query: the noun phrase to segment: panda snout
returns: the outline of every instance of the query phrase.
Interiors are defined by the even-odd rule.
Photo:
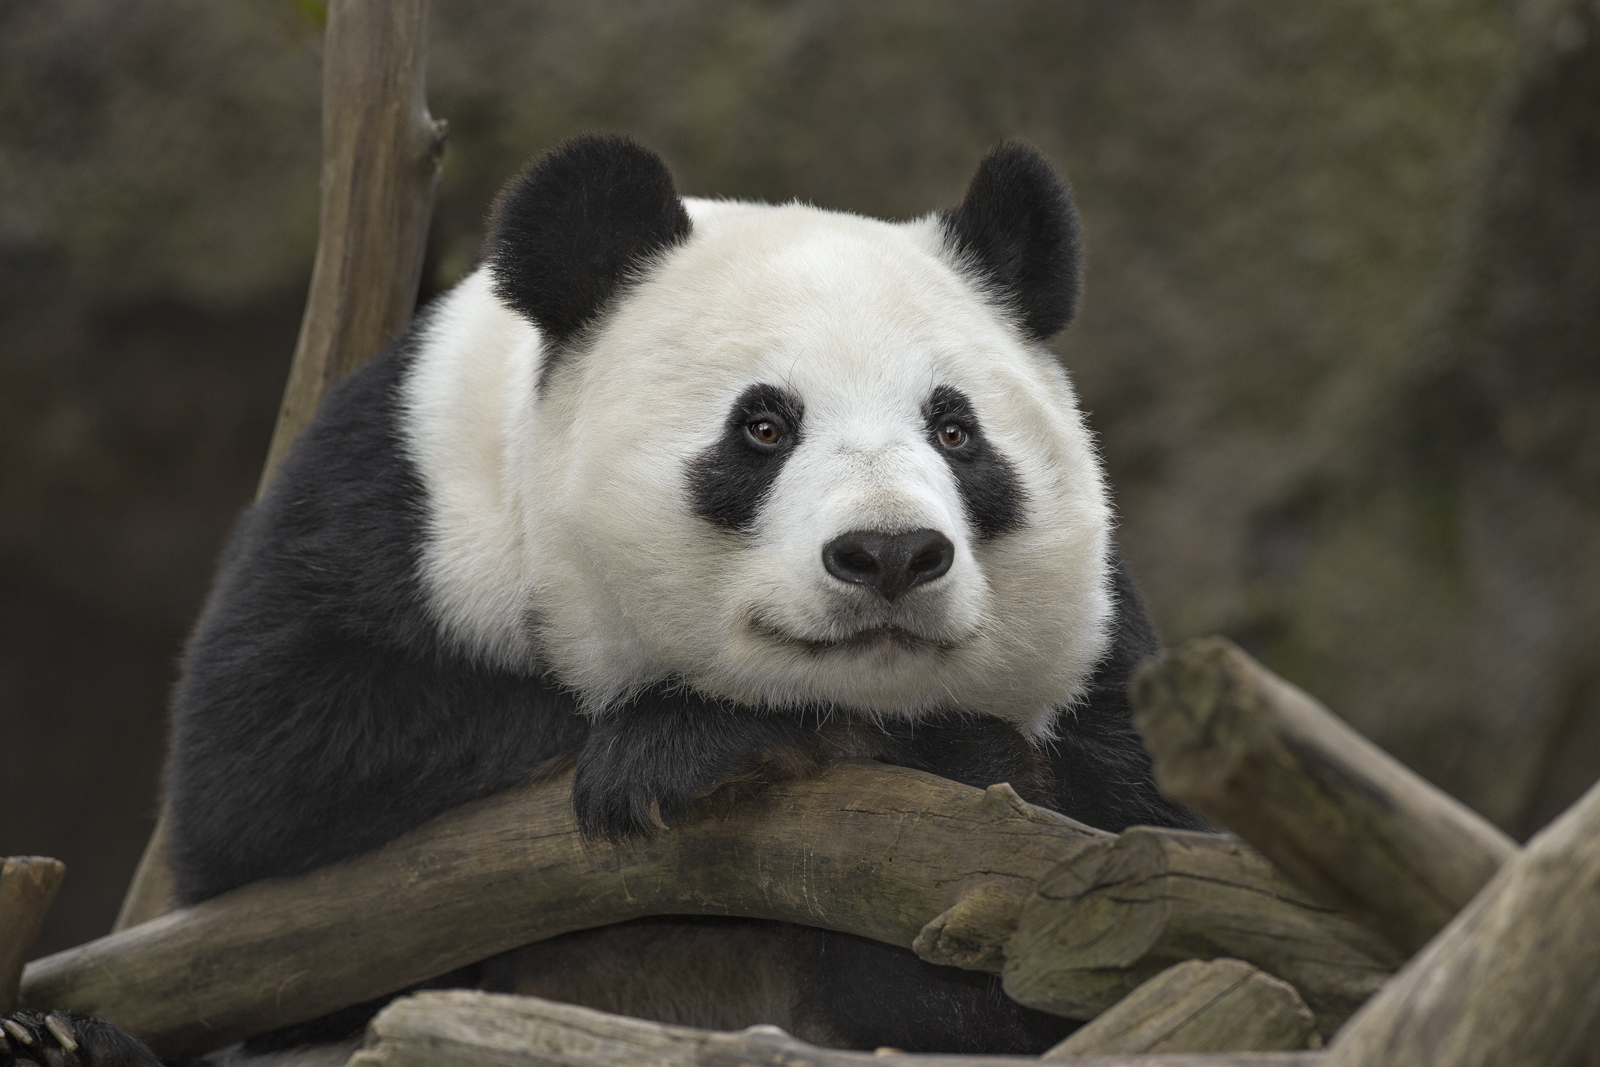
[[[867,530],[850,531],[840,535],[824,546],[822,553],[823,564],[828,573],[843,581],[872,588],[890,602],[909,589],[936,580],[950,570],[954,557],[954,545],[945,535],[933,529],[919,529],[908,533],[890,534]]]

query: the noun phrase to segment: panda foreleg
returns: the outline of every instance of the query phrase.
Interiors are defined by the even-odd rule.
[[[682,814],[692,802],[758,765],[769,771],[764,780],[800,777],[817,769],[816,731],[795,714],[774,713],[712,701],[689,690],[662,685],[651,689],[630,703],[597,719],[578,754],[573,787],[573,803],[579,827],[584,836],[616,839],[650,835]]]

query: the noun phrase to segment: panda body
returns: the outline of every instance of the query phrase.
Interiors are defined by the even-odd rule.
[[[1160,796],[1129,718],[1125,682],[1156,641],[1112,543],[1107,489],[1072,387],[1043,341],[1070,319],[1077,293],[1076,219],[1064,185],[1032,150],[1006,145],[986,159],[960,208],[904,224],[803,207],[679,199],[657,157],[620,138],[581,138],[545,156],[501,195],[485,266],[436,303],[380,356],[332,389],[264,496],[240,518],[185,656],[175,698],[166,806],[179,899],[195,903],[259,878],[297,874],[374,848],[446,810],[575,759],[574,810],[585,833],[628,838],[692,816],[695,801],[730,781],[810,774],[838,757],[872,757],[980,786],[1008,780],[1027,798],[1111,831],[1136,823],[1196,826],[1194,817]],[[933,1051],[1039,1052],[1076,1025],[1009,1002],[994,976],[925,964],[908,951],[834,933],[757,921],[665,919],[572,935],[510,954],[451,980],[566,999],[670,1022],[725,1027],[771,1021],[817,1043]],[[263,1038],[259,1050],[337,1035],[324,1026]]]

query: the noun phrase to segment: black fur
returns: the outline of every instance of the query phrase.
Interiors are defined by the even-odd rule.
[[[953,387],[938,386],[923,411],[932,443],[951,467],[969,517],[983,539],[990,539],[1020,527],[1026,520],[1026,492],[1007,459],[985,438],[968,396]],[[940,429],[951,423],[958,425],[968,434],[965,443],[956,448],[945,447],[939,440]]]
[[[1069,187],[1037,150],[1019,142],[1008,142],[995,149],[981,163],[960,206],[944,214],[944,230],[954,250],[980,274],[1030,337],[1043,341],[1067,326],[1075,313],[1081,282],[1080,225]]]
[[[244,513],[231,537],[205,610],[187,647],[174,697],[172,753],[167,779],[173,862],[181,901],[196,902],[258,878],[302,872],[372,848],[451,807],[522,781],[549,757],[576,749],[587,731],[569,696],[542,678],[517,676],[472,662],[443,645],[425,606],[417,575],[424,505],[416,473],[396,440],[398,382],[410,356],[404,339],[332,390],[263,498]]]
[[[161,1067],[161,1062],[147,1046],[118,1027],[106,1021],[69,1012],[47,1013],[70,1041],[65,1043],[47,1023],[47,1014],[33,1011],[23,1011],[1,1017],[0,1030],[0,1067]],[[27,1039],[18,1038],[13,1027],[23,1032]]]
[[[795,396],[774,385],[760,384],[746,389],[732,406],[720,438],[691,464],[687,480],[697,511],[715,525],[743,532],[752,526],[761,505],[803,433],[803,407]],[[770,419],[784,431],[784,439],[773,446],[764,446],[750,437],[749,426],[758,419]]]
[[[547,375],[564,345],[593,321],[650,259],[687,239],[692,225],[664,162],[657,155],[627,138],[605,134],[575,137],[538,158],[501,193],[491,217],[487,253],[497,295],[540,327],[550,348],[542,373]]]
[[[696,800],[722,781],[763,762],[805,751],[809,747],[806,723],[794,714],[768,713],[712,701],[691,691],[659,686],[596,721],[577,762],[572,796],[579,826],[588,835],[618,838],[652,833],[659,824],[673,822]]]

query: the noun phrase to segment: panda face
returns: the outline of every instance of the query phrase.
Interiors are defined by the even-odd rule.
[[[773,207],[690,202],[694,233],[633,288],[589,339],[547,377],[538,403],[543,436],[559,435],[563,447],[541,450],[541,486],[562,486],[559,502],[529,527],[542,562],[567,576],[540,599],[541,645],[559,674],[587,695],[613,700],[634,686],[674,675],[709,693],[747,703],[794,708],[843,706],[895,717],[958,708],[1001,715],[1036,731],[1081,685],[1104,646],[1107,509],[1098,469],[1069,385],[1050,354],[1026,341],[950,257],[933,220],[897,225],[798,206]]]
[[[1069,381],[1042,341],[1070,318],[1076,293],[1076,221],[1065,186],[1031,149],[1004,145],[983,162],[962,205],[954,211],[899,225],[802,206],[679,200],[659,158],[620,138],[583,138],[549,154],[509,187],[497,208],[488,265],[439,303],[424,326],[407,384],[407,446],[425,485],[430,521],[420,560],[423,583],[443,632],[468,654],[513,670],[551,670],[595,713],[665,679],[735,702],[821,715],[836,707],[896,718],[952,709],[998,715],[1038,738],[1080,693],[1108,643],[1110,513],[1098,463]]]

